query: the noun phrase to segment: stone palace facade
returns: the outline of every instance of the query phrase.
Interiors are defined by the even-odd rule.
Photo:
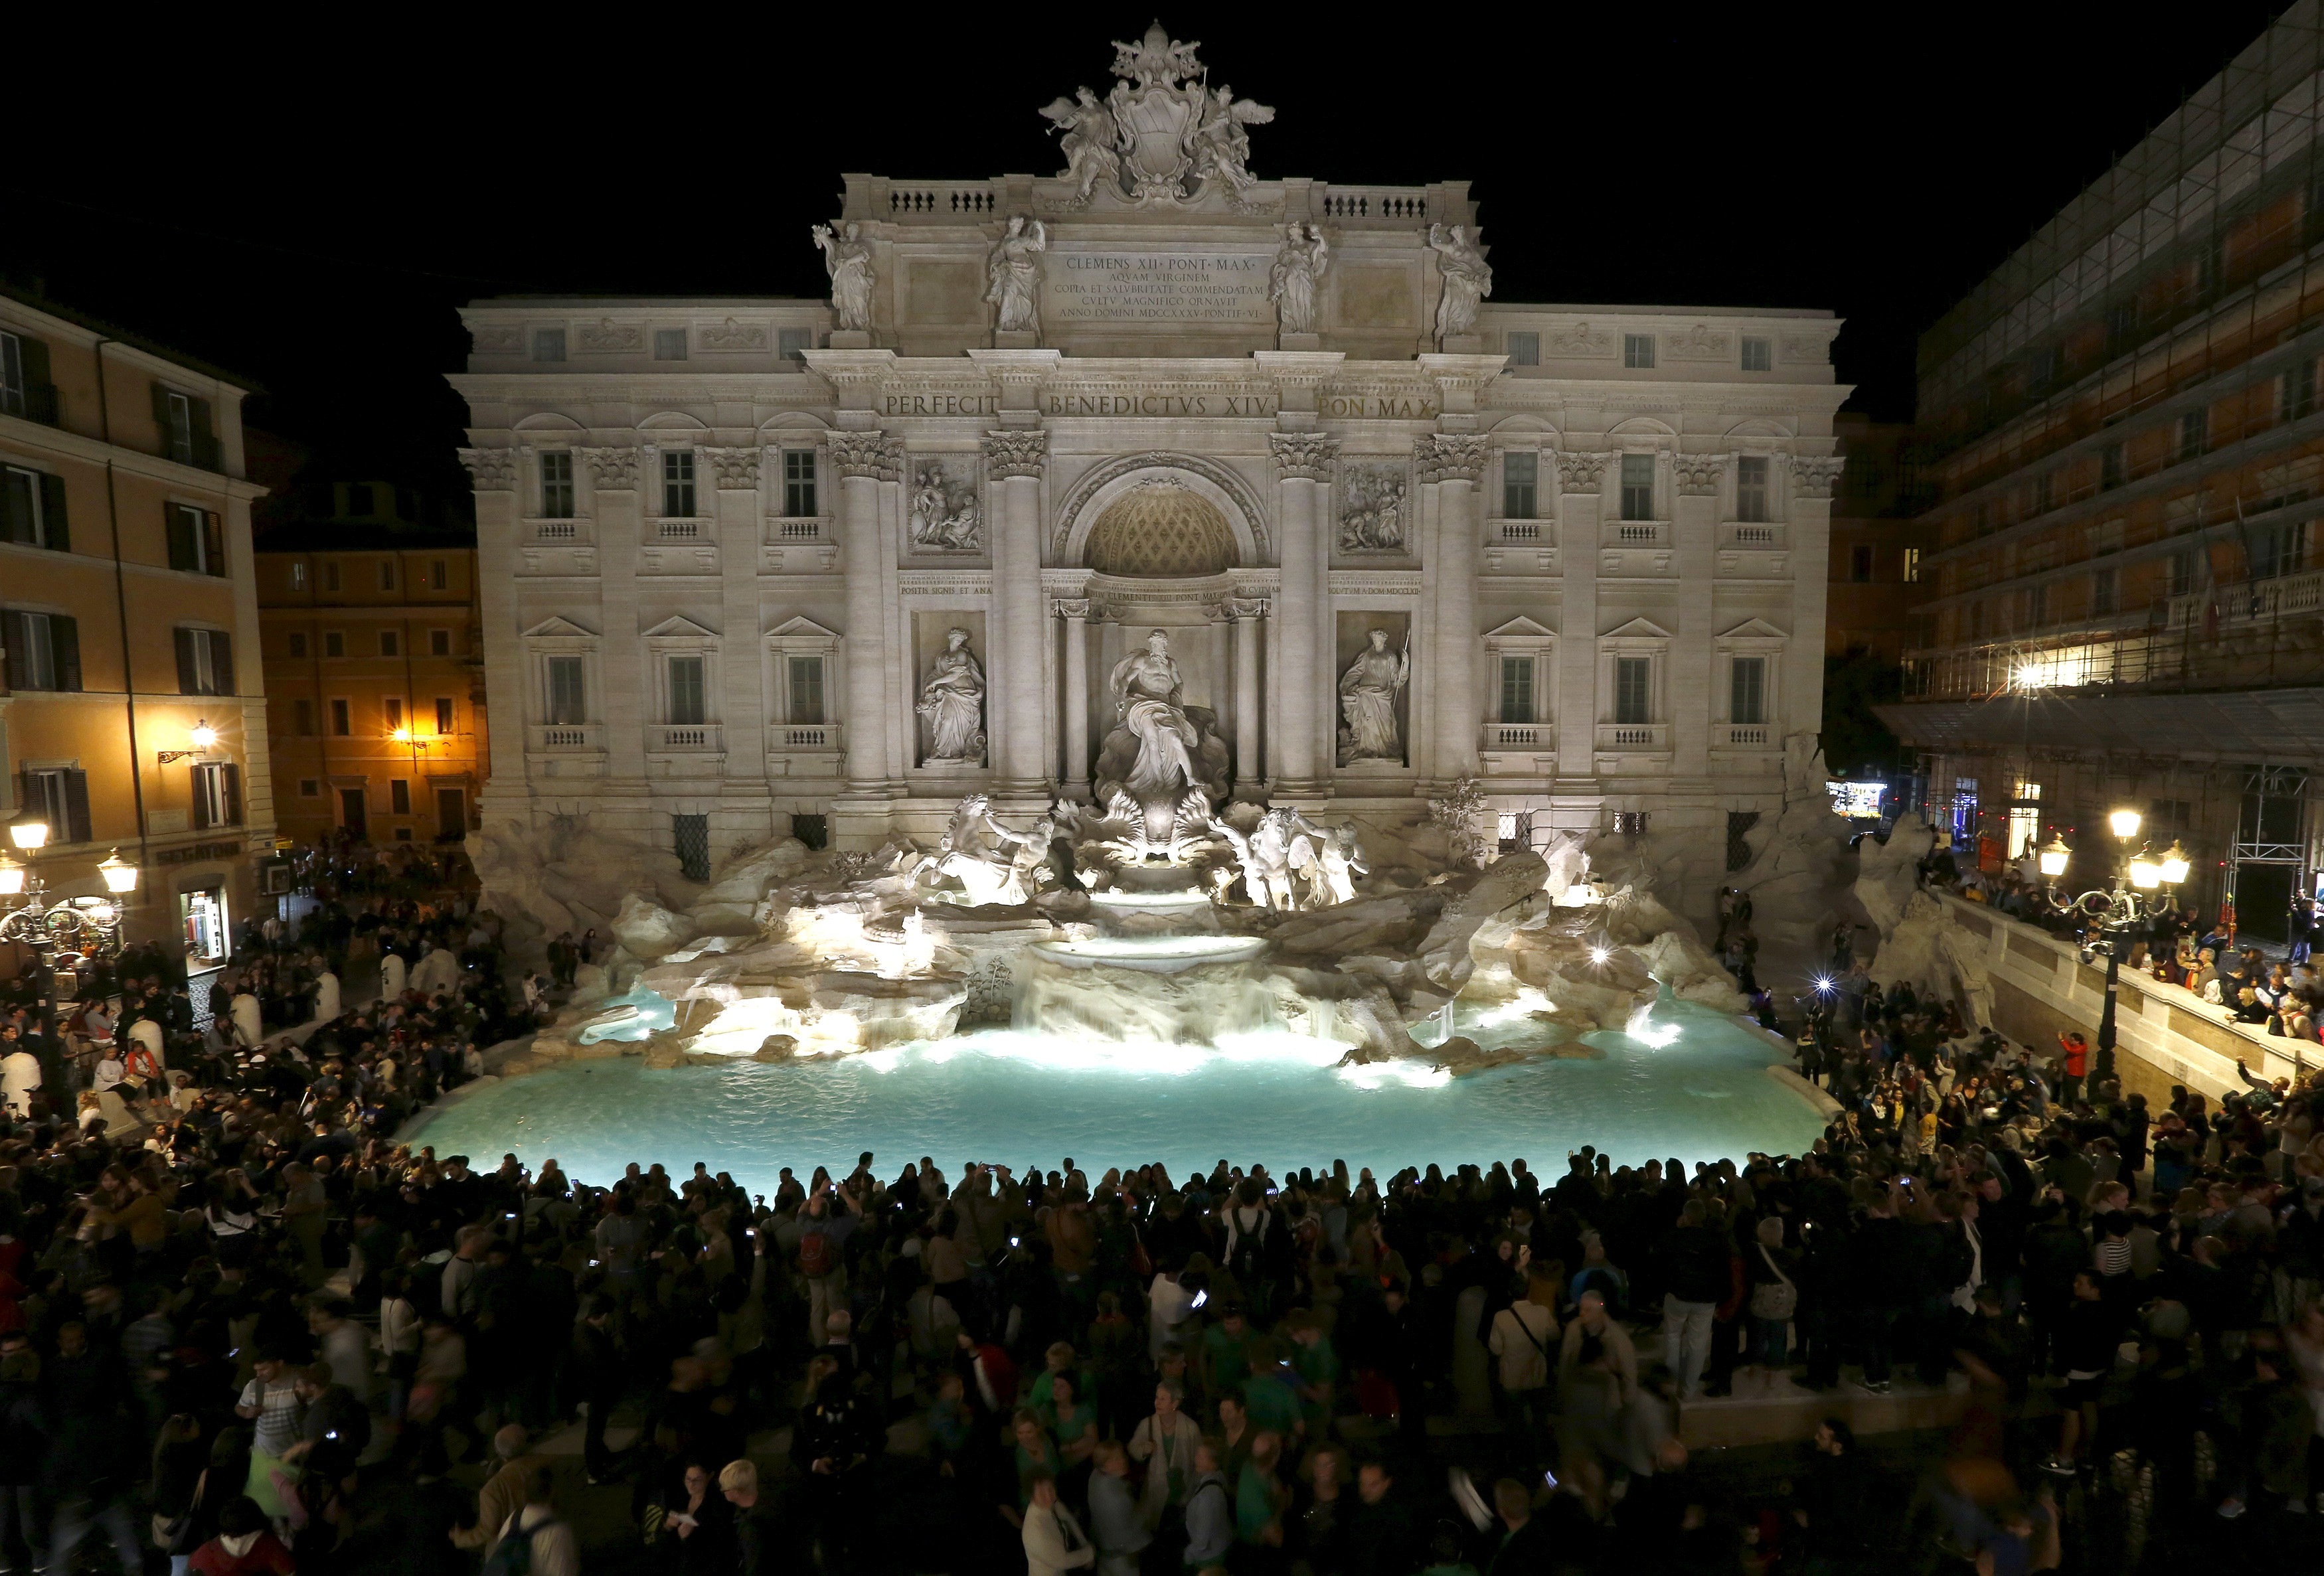
[[[488,685],[497,711],[485,829],[538,833],[554,819],[675,853],[689,871],[789,829],[865,848],[899,831],[932,839],[964,793],[987,792],[1003,816],[1090,795],[1100,747],[1121,710],[1120,670],[1161,631],[1190,708],[1226,747],[1231,792],[1348,818],[1412,822],[1456,779],[1477,778],[1513,837],[1557,828],[1700,830],[1706,871],[1720,869],[1727,814],[1781,806],[1785,740],[1819,726],[1828,512],[1836,475],[1829,313],[1496,302],[1465,182],[1393,189],[1250,176],[1248,128],[1273,112],[1201,87],[1191,47],[1157,34],[1118,48],[1113,90],[1052,105],[1070,168],[1060,177],[927,182],[849,175],[838,222],[814,231],[833,281],[830,300],[493,300],[465,311],[474,354],[453,382],[470,406]]]

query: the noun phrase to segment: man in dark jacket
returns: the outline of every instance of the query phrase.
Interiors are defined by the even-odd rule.
[[[1691,1198],[1680,1212],[1677,1225],[1665,1238],[1655,1252],[1664,1285],[1665,1357],[1679,1382],[1683,1401],[1701,1398],[1716,1312],[1729,1289],[1729,1253],[1720,1234],[1709,1228],[1702,1202]]]
[[[617,1469],[605,1442],[605,1431],[612,1413],[622,1396],[627,1377],[622,1356],[613,1330],[613,1305],[609,1296],[595,1294],[576,1327],[571,1348],[575,1383],[585,1408],[584,1469],[592,1486],[612,1480]]]

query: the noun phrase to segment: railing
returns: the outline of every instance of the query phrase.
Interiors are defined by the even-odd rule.
[[[1722,724],[1716,730],[1720,746],[1733,749],[1765,749],[1774,747],[1775,734],[1772,724]]]
[[[647,747],[650,751],[672,752],[714,752],[723,750],[722,728],[715,724],[651,724],[647,728]]]
[[[767,522],[767,545],[819,543],[827,540],[826,522],[820,517],[780,518]]]
[[[982,219],[996,216],[1001,201],[989,184],[971,185],[899,185],[890,188],[889,202],[890,216],[899,218],[925,217]]]
[[[529,528],[530,540],[542,544],[575,544],[586,539],[584,523],[576,520],[543,520],[531,522]]]
[[[2324,571],[2311,570],[2273,578],[2221,585],[2214,591],[2174,596],[2170,603],[2169,626],[2176,630],[2211,621],[2210,608],[2217,604],[2217,623],[2223,625],[2259,622],[2324,609]]]
[[[667,541],[693,541],[702,539],[709,534],[710,521],[699,518],[662,518],[655,522],[657,539]]]
[[[770,751],[799,750],[830,751],[841,748],[841,725],[836,723],[779,723],[770,726]]]
[[[1668,522],[1619,521],[1609,523],[1604,529],[1604,546],[1630,548],[1662,546],[1668,541]]]
[[[1506,519],[1497,522],[1497,540],[1508,543],[1538,543],[1554,530],[1554,523],[1536,519]]]
[[[1601,723],[1596,728],[1596,748],[1602,751],[1661,751],[1668,749],[1668,724]]]
[[[530,748],[533,752],[576,752],[602,750],[601,724],[542,724],[531,726]]]
[[[1732,548],[1762,549],[1780,549],[1784,544],[1784,529],[1782,525],[1763,523],[1729,523],[1721,528],[1721,547]]]
[[[1367,221],[1386,225],[1422,223],[1429,219],[1426,193],[1424,189],[1338,187],[1326,187],[1323,198],[1323,210],[1326,218],[1342,223]]]
[[[1489,751],[1520,749],[1540,749],[1554,747],[1554,726],[1547,723],[1489,723],[1483,725],[1480,749]]]
[[[0,414],[15,416],[41,424],[54,427],[60,424],[58,392],[54,383],[34,382],[10,389],[0,389]]]

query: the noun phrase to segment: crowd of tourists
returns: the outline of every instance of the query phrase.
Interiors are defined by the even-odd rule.
[[[1811,1154],[1621,1166],[1587,1148],[1538,1172],[1519,1160],[1379,1175],[1339,1164],[1178,1169],[884,1157],[781,1168],[764,1194],[701,1167],[588,1178],[396,1144],[406,1118],[475,1069],[475,1049],[531,1017],[505,979],[495,922],[424,861],[322,874],[305,923],[247,939],[224,1011],[196,1033],[169,972],[124,960],[102,1055],[110,1099],[86,1120],[73,1066],[47,1064],[70,1031],[34,980],[20,977],[0,1018],[0,1074],[35,1063],[0,1132],[0,1561],[68,1576],[78,1562],[182,1572],[521,1572],[1097,1571],[1108,1576],[1518,1576],[1518,1572],[2130,1570],[2235,1553],[2296,1559],[2324,1532],[2324,1084],[2127,1096],[2082,1045],[2012,1046],[1903,989],[1812,991],[1799,1009],[1800,1065],[1840,1107]],[[406,964],[292,1038],[263,1014],[257,1044],[210,1043],[268,968],[312,990],[374,973]],[[1705,1456],[1683,1442],[1719,1396],[1790,1404],[1823,1421],[1808,1443]],[[1841,1415],[1860,1407],[1920,1428],[1895,1449],[1856,1439]],[[134,1055],[144,1023],[162,1030],[161,1076]]]

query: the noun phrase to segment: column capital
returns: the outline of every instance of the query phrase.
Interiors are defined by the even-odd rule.
[[[823,444],[841,478],[867,477],[882,481],[900,481],[903,468],[903,447],[900,441],[877,429],[869,431],[835,431],[825,434]]]
[[[762,450],[758,447],[706,447],[696,450],[711,469],[718,490],[754,491],[759,484]]]
[[[982,449],[990,475],[995,481],[1020,477],[1039,479],[1045,472],[1048,443],[1047,430],[1036,429],[988,430],[982,440]]]
[[[482,448],[462,447],[458,451],[461,463],[471,472],[473,491],[512,491],[516,485],[517,456],[514,450],[508,448]]]
[[[1610,454],[1603,452],[1570,453],[1561,451],[1555,455],[1562,491],[1572,493],[1597,493],[1601,490],[1603,475],[1612,458]]]
[[[1338,438],[1327,434],[1310,432],[1278,432],[1269,434],[1270,449],[1279,479],[1330,482],[1340,447]]]
[[[634,490],[638,485],[641,450],[634,447],[586,447],[576,449],[588,473],[593,487],[598,490]]]
[[[1433,434],[1418,439],[1415,447],[1416,474],[1422,484],[1449,481],[1477,482],[1483,474],[1488,454],[1488,439],[1481,435]]]
[[[1802,498],[1830,499],[1844,465],[1844,457],[1836,456],[1794,456],[1791,461],[1792,484],[1796,494]]]
[[[1729,457],[1724,454],[1674,454],[1673,462],[1677,491],[1682,495],[1707,495],[1716,493]]]

